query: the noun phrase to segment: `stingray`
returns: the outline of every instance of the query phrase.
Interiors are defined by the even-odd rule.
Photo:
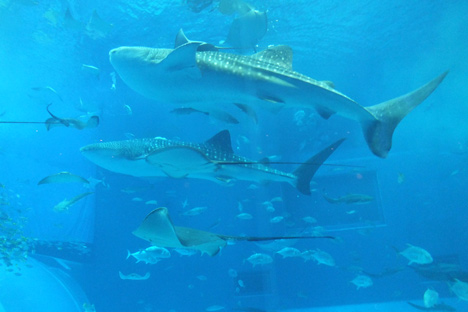
[[[113,24],[107,22],[102,19],[98,14],[96,10],[94,10],[91,17],[86,26],[86,32],[89,37],[94,40],[104,38],[109,34],[113,27]]]
[[[86,128],[96,128],[99,124],[99,116],[91,116],[86,123],[77,119],[69,118],[61,118],[56,116],[50,112],[49,108],[51,104],[47,105],[47,111],[52,116],[45,121],[0,121],[0,123],[7,124],[45,124],[47,130],[50,130],[50,128],[58,126],[62,126],[75,128],[79,130],[82,130]]]
[[[38,185],[44,184],[55,183],[71,183],[75,182],[89,184],[89,181],[84,178],[80,176],[75,175],[68,172],[59,172],[59,173],[48,176],[42,179],[38,182]]]
[[[226,41],[228,43],[232,46],[237,49],[248,49],[252,48],[255,50],[256,45],[263,37],[267,31],[267,16],[266,12],[261,12],[257,10],[253,9],[235,18],[235,19],[231,25]]]
[[[160,247],[189,249],[198,250],[203,254],[205,253],[211,256],[215,255],[224,247],[228,244],[228,241],[265,241],[281,239],[301,239],[322,238],[335,239],[331,236],[297,236],[275,237],[261,237],[239,236],[232,236],[217,234],[187,227],[174,226],[169,215],[168,208],[161,207],[154,210],[148,214],[142,223],[133,233],[136,236],[148,241],[152,244]]]

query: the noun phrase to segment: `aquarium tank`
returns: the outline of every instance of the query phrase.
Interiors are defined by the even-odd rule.
[[[42,0],[0,0],[0,311],[196,312],[215,311],[275,312],[468,311],[468,122],[468,1],[203,0]]]

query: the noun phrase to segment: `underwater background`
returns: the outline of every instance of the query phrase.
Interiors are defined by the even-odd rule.
[[[173,48],[175,36],[181,28],[189,39],[229,47],[225,40],[239,13],[222,14],[217,0],[99,1],[78,1],[0,0],[0,121],[43,122],[53,115],[86,121],[91,116],[99,116],[99,127],[81,130],[57,125],[48,130],[44,124],[0,123],[0,311],[318,311],[333,306],[335,311],[394,311],[391,302],[400,302],[399,311],[417,311],[407,301],[424,308],[423,295],[428,288],[438,292],[440,300],[432,309],[468,311],[468,289],[457,281],[468,284],[468,191],[468,105],[468,18],[468,1],[248,1],[249,6],[267,15],[266,33],[251,48],[225,50],[229,53],[250,55],[273,45],[289,45],[294,52],[293,70],[318,80],[332,81],[336,89],[367,107],[410,92],[449,69],[449,74],[433,94],[403,120],[394,133],[392,150],[384,160],[369,152],[359,124],[337,115],[325,121],[314,110],[287,108],[275,114],[257,108],[258,124],[246,118],[234,126],[202,114],[178,115],[171,112],[175,107],[143,97],[125,84],[109,62],[109,50],[122,46]],[[253,184],[242,180],[228,186],[200,179],[140,178],[110,172],[95,165],[80,154],[80,148],[92,143],[158,136],[188,142],[204,142],[225,128],[230,131],[234,153],[255,160],[267,157],[277,162],[303,162],[338,138],[347,139],[315,174],[308,197],[286,183]],[[336,239],[311,239],[275,243],[236,242],[212,257],[198,253],[185,257],[172,250],[171,257],[149,265],[126,255],[149,248],[149,243],[131,234],[155,207],[167,207],[174,224],[227,235],[254,236],[329,235]],[[284,257],[276,252],[285,247],[326,252],[334,261],[326,264],[299,256]],[[410,263],[402,252],[410,245],[421,247],[434,258],[431,264]],[[90,183],[50,183],[37,185],[43,178],[64,171],[81,176]],[[351,194],[366,195],[372,199],[363,203],[330,203],[326,197],[337,198]],[[59,202],[92,191],[65,211],[54,209]],[[271,256],[272,263],[252,265],[247,259],[257,252]],[[147,280],[121,279],[119,272],[125,275],[151,273]],[[359,288],[351,281],[363,274],[373,282]],[[271,165],[290,173],[298,164]],[[245,220],[238,214],[247,213],[253,217]],[[191,215],[187,210],[204,206]]]

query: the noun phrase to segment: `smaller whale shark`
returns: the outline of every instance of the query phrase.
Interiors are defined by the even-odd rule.
[[[81,148],[82,154],[96,164],[110,171],[140,177],[156,177],[167,176],[175,178],[196,178],[209,180],[221,183],[227,183],[237,180],[242,180],[260,183],[273,181],[280,182],[287,182],[294,186],[303,194],[310,195],[310,182],[315,173],[323,163],[345,139],[341,139],[330,145],[303,163],[294,172],[289,173],[274,169],[264,162],[258,162],[250,160],[244,157],[235,155],[231,146],[231,138],[228,130],[223,130],[204,143],[195,143],[175,141],[159,137],[152,138],[98,143],[85,146]]]

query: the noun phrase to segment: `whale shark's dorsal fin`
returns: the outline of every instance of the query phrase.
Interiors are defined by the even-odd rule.
[[[273,64],[277,66],[284,67],[292,71],[293,52],[291,47],[285,45],[276,46],[267,48],[267,49],[257,53],[252,56],[254,58],[266,62]]]
[[[206,141],[205,140],[205,144],[209,144],[223,151],[224,152],[234,154],[231,143],[231,138],[230,134],[228,130],[223,130],[215,135],[211,138]]]
[[[198,52],[213,51],[218,52],[219,50],[218,48],[211,44],[205,43],[207,42],[197,41],[192,41],[187,38],[184,33],[182,29],[180,29],[177,35],[176,34],[174,49],[176,49],[186,44],[191,43],[198,43],[199,45],[197,49]]]

